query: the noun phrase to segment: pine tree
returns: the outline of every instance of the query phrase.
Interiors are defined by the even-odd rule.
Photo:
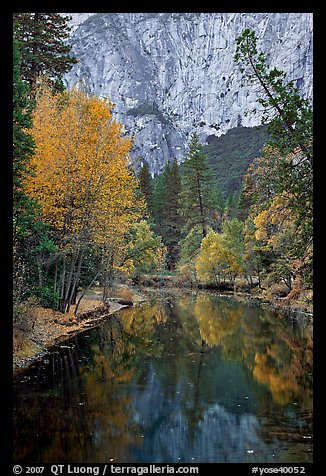
[[[21,79],[20,70],[20,57],[19,44],[14,36],[13,47],[13,229],[14,251],[14,280],[15,302],[26,299],[30,294],[39,295],[40,287],[44,291],[44,283],[41,267],[41,261],[47,260],[49,253],[54,250],[54,245],[48,234],[48,227],[42,222],[40,207],[37,201],[27,195],[24,184],[28,177],[32,177],[33,171],[30,167],[35,151],[35,145],[31,134],[32,122],[31,118],[32,108],[28,96],[29,89],[27,83]]]
[[[224,218],[229,220],[236,217],[238,212],[240,199],[240,192],[236,191],[230,191],[226,199],[225,204],[224,214]]]
[[[63,90],[62,76],[71,69],[72,65],[78,61],[70,55],[71,46],[66,43],[69,36],[70,28],[67,23],[70,17],[63,17],[57,13],[14,13],[13,17],[16,25],[16,37],[20,44],[22,55],[22,78],[30,84],[32,90],[34,90],[38,75],[46,75],[52,83],[55,89]]]
[[[194,226],[201,226],[203,239],[207,233],[207,226],[212,222],[213,204],[212,172],[206,155],[203,151],[203,147],[199,142],[198,134],[194,133],[191,137],[189,148],[188,156],[183,164],[182,173],[181,211],[185,221],[185,226],[184,230],[187,234]]]
[[[224,196],[218,184],[216,179],[212,181],[212,194],[211,192],[213,210],[212,217],[212,222],[213,228],[220,232],[221,232],[222,228],[225,208],[226,205]]]
[[[20,53],[17,40],[14,38],[13,47],[13,191],[14,215],[18,216],[22,204],[26,199],[22,186],[22,178],[27,169],[27,166],[34,152],[34,142],[29,130],[32,126],[31,119],[31,115],[32,109],[27,97],[28,89],[26,84],[22,81],[20,73]]]
[[[167,267],[170,271],[174,269],[179,256],[179,242],[181,238],[181,226],[180,203],[181,181],[179,166],[175,157],[172,161],[167,162],[162,172],[156,181],[154,192],[154,207],[153,212],[156,228],[156,232],[161,236],[163,241],[167,248],[167,254],[166,259],[167,263]]]
[[[34,151],[34,143],[28,130],[31,126],[31,111],[28,103],[26,86],[22,81],[20,75],[20,54],[18,46],[18,42],[14,38],[13,45],[13,237],[14,247],[13,251],[14,277],[14,306],[26,297],[26,264],[23,256],[23,244],[28,226],[32,220],[31,206],[31,202],[25,194],[23,188],[22,183],[23,175]]]
[[[153,195],[153,217],[155,225],[155,232],[159,235],[163,237],[164,232],[163,231],[164,211],[165,193],[167,180],[168,170],[170,166],[168,161],[163,170],[159,175],[154,178]]]
[[[148,163],[145,161],[142,166],[138,174],[138,179],[140,187],[141,190],[145,198],[147,206],[147,209],[150,215],[152,215],[153,201],[153,180],[151,175],[149,169]]]
[[[313,157],[313,132],[312,128],[313,120],[312,107],[309,100],[302,98],[294,85],[294,81],[286,81],[286,73],[275,68],[268,68],[266,54],[257,50],[257,38],[255,32],[246,27],[236,41],[237,45],[234,61],[241,66],[241,71],[249,83],[255,83],[259,85],[261,92],[258,102],[262,105],[263,109],[262,123],[269,123],[268,129],[272,136],[274,146],[284,155],[290,153],[299,148],[308,162],[307,169],[312,171]]]
[[[181,217],[179,208],[180,206],[181,178],[178,164],[175,158],[171,163],[168,169],[165,191],[165,196],[163,212],[163,238],[167,248],[167,266],[170,270],[174,269],[179,256],[179,242],[181,238]]]

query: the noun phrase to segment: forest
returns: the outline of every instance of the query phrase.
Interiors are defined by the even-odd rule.
[[[242,156],[246,169],[240,184],[238,173],[230,187],[225,186],[223,162],[214,162],[214,139],[203,145],[195,131],[190,137],[186,155],[180,164],[173,156],[158,176],[152,177],[148,164],[139,157],[136,166],[130,163],[129,154],[133,146],[132,137],[125,133],[123,125],[115,119],[113,98],[99,98],[80,89],[65,90],[63,77],[77,61],[66,41],[69,34],[68,18],[55,13],[15,13],[14,17],[13,66],[13,259],[14,266],[13,303],[14,326],[20,326],[29,317],[28,308],[35,304],[67,314],[74,304],[76,314],[80,295],[98,282],[105,302],[114,281],[140,284],[150,276],[172,276],[176,285],[244,291],[269,298],[282,298],[287,304],[303,301],[312,302],[313,260],[313,113],[311,102],[301,96],[285,73],[268,64],[265,54],[257,49],[257,38],[254,31],[245,28],[237,40],[234,64],[242,73],[244,83],[259,89],[258,103],[264,111],[261,134],[266,131],[266,142],[254,161]],[[230,169],[235,159],[229,151],[225,151]]]

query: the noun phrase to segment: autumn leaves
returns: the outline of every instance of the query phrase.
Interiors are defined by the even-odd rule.
[[[74,245],[79,242],[90,242],[102,243],[117,233],[122,232],[139,216],[135,204],[135,199],[137,184],[133,173],[129,170],[126,158],[131,144],[129,138],[123,136],[121,125],[112,119],[112,103],[93,97],[88,97],[80,91],[54,95],[44,87],[39,92],[34,116],[32,133],[36,144],[36,152],[31,163],[35,176],[26,183],[27,190],[42,204],[43,218],[62,234],[62,243]],[[139,209],[144,206],[139,199]]]
[[[103,269],[121,261],[124,250],[124,235],[142,215],[145,208],[145,204],[139,193],[137,180],[128,163],[128,154],[132,141],[123,133],[122,126],[112,117],[113,104],[107,100],[88,96],[83,92],[75,90],[68,92],[53,94],[47,86],[43,84],[38,91],[36,105],[33,116],[33,125],[32,134],[37,148],[29,165],[34,174],[28,176],[25,184],[26,192],[40,203],[43,220],[50,225],[53,236],[58,247],[58,256],[62,261],[60,268],[60,294],[62,303],[61,311],[67,310],[72,300],[72,289],[77,287],[83,259],[88,246],[95,246],[100,251]]]

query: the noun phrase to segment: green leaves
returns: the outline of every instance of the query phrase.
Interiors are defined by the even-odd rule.
[[[127,259],[132,260],[133,267],[136,274],[141,273],[147,273],[158,269],[163,264],[165,252],[165,248],[160,237],[156,235],[150,228],[150,225],[144,220],[139,221],[141,222],[135,224],[130,231],[129,236],[129,241]]]
[[[145,198],[147,206],[147,209],[150,214],[152,213],[153,191],[153,186],[152,179],[147,162],[144,162],[138,174],[138,179],[140,186],[142,192]]]

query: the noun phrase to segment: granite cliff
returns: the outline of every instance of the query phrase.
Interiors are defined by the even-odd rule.
[[[65,77],[66,86],[71,87],[77,85],[94,94],[110,98],[116,105],[115,112],[117,117],[125,126],[126,131],[135,134],[135,146],[131,156],[147,160],[153,173],[158,172],[168,159],[176,157],[182,161],[190,132],[197,131],[203,143],[212,135],[219,136],[237,126],[255,126],[260,124],[260,114],[244,114],[257,106],[257,89],[250,87],[240,88],[241,73],[234,63],[235,41],[245,27],[254,29],[259,39],[259,49],[267,53],[269,63],[286,72],[288,79],[294,80],[302,95],[312,98],[312,14],[307,13],[71,13],[73,26],[70,39],[73,51],[79,61]]]

